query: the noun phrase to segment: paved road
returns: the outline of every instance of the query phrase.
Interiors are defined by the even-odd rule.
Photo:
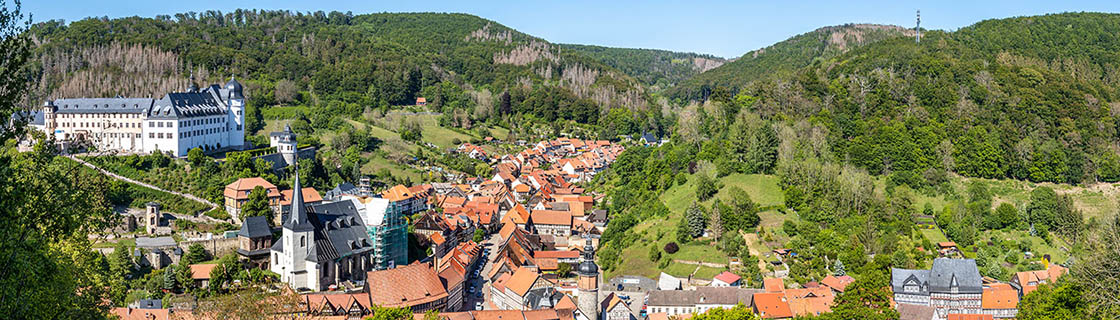
[[[72,155],[67,156],[67,157],[88,167],[96,170],[112,178],[152,189],[177,195],[203,204],[209,206],[213,210],[218,208],[217,205],[209,201],[190,194],[167,190],[158,187],[150,184],[138,181],[122,176],[101,168],[91,163],[87,162]],[[201,215],[216,222],[223,222],[220,220],[214,219],[204,215]],[[234,221],[240,224],[240,221]]]

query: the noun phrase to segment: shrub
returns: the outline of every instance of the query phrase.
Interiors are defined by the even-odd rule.
[[[679,247],[677,243],[675,242],[671,242],[667,244],[666,244],[664,248],[663,248],[666,253],[673,254],[679,251]]]

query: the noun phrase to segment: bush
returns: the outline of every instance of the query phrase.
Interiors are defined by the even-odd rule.
[[[462,141],[458,138],[453,138],[451,141],[452,144],[456,146],[461,145],[462,143]]]
[[[663,248],[666,253],[673,254],[679,251],[679,247],[676,242],[671,242],[667,244]]]
[[[649,260],[652,262],[656,262],[660,260],[661,256],[661,251],[654,245],[655,246],[651,246],[649,253]]]

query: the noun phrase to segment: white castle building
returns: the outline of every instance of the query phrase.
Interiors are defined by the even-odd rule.
[[[29,125],[63,142],[85,140],[102,151],[115,151],[137,153],[166,152],[176,156],[184,156],[193,148],[215,149],[228,148],[240,149],[245,145],[244,116],[245,100],[241,84],[232,78],[224,87],[216,84],[200,89],[193,85],[185,92],[168,93],[160,99],[146,98],[65,98],[46,101],[42,107],[29,113]]]

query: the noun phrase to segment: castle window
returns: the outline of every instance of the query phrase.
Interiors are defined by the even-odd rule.
[[[301,236],[300,241],[300,245],[301,247],[306,246],[306,241],[305,236]]]

